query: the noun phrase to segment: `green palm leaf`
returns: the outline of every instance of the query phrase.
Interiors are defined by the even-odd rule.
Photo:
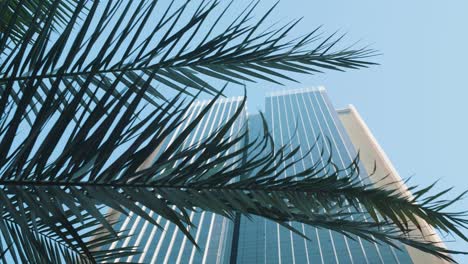
[[[277,222],[301,234],[287,223],[294,221],[337,231],[351,237],[356,235],[365,239],[392,244],[397,240],[449,260],[447,253],[458,253],[427,242],[421,242],[420,237],[407,235],[413,228],[407,224],[417,217],[444,231],[454,232],[466,239],[459,230],[466,227],[465,215],[443,212],[452,201],[444,202],[432,197],[425,200],[411,199],[391,190],[376,189],[357,180],[359,173],[356,159],[346,170],[340,170],[326,157],[328,163],[323,166],[315,165],[294,175],[283,178],[283,171],[301,160],[292,159],[299,149],[286,146],[275,147],[265,124],[263,135],[235,151],[231,151],[233,147],[246,140],[247,130],[230,137],[228,133],[242,112],[245,99],[232,117],[214,133],[195,145],[183,147],[184,143],[221,94],[216,96],[193,121],[184,126],[184,116],[191,107],[181,99],[183,92],[162,107],[146,114],[142,112],[137,120],[134,113],[144,106],[144,88],[135,95],[129,91],[118,100],[106,93],[91,112],[82,111],[81,123],[74,124],[72,133],[62,133],[79,107],[79,98],[73,98],[51,124],[37,151],[31,151],[32,137],[27,137],[12,154],[6,157],[0,180],[3,198],[2,207],[19,220],[23,207],[42,219],[59,219],[64,229],[53,230],[66,238],[65,242],[77,246],[91,259],[94,252],[84,240],[72,221],[56,208],[70,208],[70,214],[80,220],[90,214],[111,236],[114,232],[112,225],[99,207],[104,205],[126,215],[130,211],[157,225],[156,220],[139,206],[145,207],[176,224],[194,244],[195,242],[187,228],[192,226],[187,213],[198,208],[233,219],[236,213],[261,216]],[[154,150],[160,148],[171,134],[176,139],[156,155],[154,163],[141,167]],[[117,251],[95,253],[108,258],[117,258],[125,253]],[[25,254],[27,258],[36,260],[44,256],[32,256]],[[16,205],[7,202],[15,199],[22,201]],[[361,203],[369,213],[357,208]],[[28,220],[21,228],[31,228]],[[428,191],[423,188],[417,197]],[[40,133],[32,128],[30,134]],[[50,135],[62,135],[63,139]],[[67,144],[58,144],[61,139]],[[130,104],[124,107],[124,100]],[[174,134],[183,125],[183,129]]]
[[[41,263],[93,263],[108,260],[112,260],[118,257],[115,250],[102,250],[101,247],[123,238],[122,234],[110,234],[95,217],[87,213],[80,205],[75,205],[74,210],[81,210],[79,219],[74,211],[64,208],[58,199],[51,198],[47,200],[40,200],[36,192],[30,189],[10,187],[2,189],[0,194],[4,200],[1,205],[7,207],[2,210],[2,216],[0,220],[0,229],[2,233],[2,237],[9,245],[2,256],[2,261],[8,264],[7,258],[16,263],[25,263],[30,262]],[[137,253],[133,247],[119,248],[119,255],[125,256]],[[49,216],[43,208],[48,205],[57,207],[53,216]],[[41,205],[36,202],[49,202]],[[23,199],[35,199],[25,202]],[[23,202],[29,206],[21,205]],[[53,191],[52,187],[47,191]]]
[[[202,209],[234,219],[235,214],[256,215],[276,221],[296,232],[288,223],[294,221],[337,231],[347,235],[391,244],[396,240],[449,260],[447,253],[458,253],[421,240],[410,232],[420,218],[442,231],[455,233],[466,240],[461,231],[467,224],[466,215],[446,212],[446,208],[459,198],[448,201],[439,198],[444,192],[422,198],[431,188],[421,189],[412,199],[390,189],[377,189],[358,180],[358,159],[345,170],[339,170],[327,156],[325,166],[316,165],[284,178],[279,177],[286,168],[298,162],[292,158],[300,150],[294,146],[276,146],[266,127],[257,139],[249,139],[246,129],[231,137],[228,132],[242,113],[245,101],[220,128],[203,140],[187,147],[183,144],[224,91],[216,82],[223,81],[238,83],[265,80],[270,82],[295,81],[287,72],[314,74],[324,69],[341,70],[366,67],[373,64],[366,60],[375,53],[367,49],[336,49],[341,37],[330,36],[320,40],[317,29],[300,38],[287,39],[297,21],[277,28],[262,28],[272,10],[253,24],[251,15],[256,5],[252,4],[226,26],[216,26],[226,16],[229,6],[221,7],[218,1],[183,2],[164,5],[163,1],[74,1],[71,8],[64,9],[62,1],[25,1],[35,6],[16,6],[34,17],[23,18],[22,12],[1,16],[11,22],[2,23],[0,73],[0,228],[2,232],[0,243],[1,258],[11,257],[15,261],[42,263],[95,263],[137,253],[133,248],[105,250],[106,246],[122,237],[113,228],[115,222],[104,212],[108,208],[126,214],[132,212],[157,225],[156,219],[140,208],[144,206],[174,223],[195,243],[187,229],[192,225],[187,212]],[[200,93],[211,93],[215,97],[194,120],[186,124],[185,115]],[[22,18],[20,25],[12,22],[14,17]],[[177,137],[170,145],[167,139],[171,136]],[[38,27],[30,24],[39,18]],[[20,33],[23,41],[14,41]]]
[[[73,11],[78,6],[78,1],[71,0],[65,1],[60,1],[14,0],[5,0],[0,3],[0,34],[2,41],[0,45],[2,52],[5,52],[5,48],[11,50],[12,46],[18,45],[25,40],[24,39],[29,30],[31,30],[35,33],[40,33],[42,27],[45,22],[48,15],[52,13],[51,10],[54,10],[52,18],[53,22],[51,28],[54,32],[58,32],[69,20]]]
[[[30,96],[35,98],[29,106],[31,114],[38,114],[35,105],[48,102],[47,93],[51,89],[78,93],[80,88],[93,86],[103,91],[110,89],[117,98],[137,81],[141,84],[146,80],[162,84],[162,87],[149,87],[144,97],[149,102],[156,105],[162,100],[167,100],[168,89],[193,94],[190,90],[215,94],[220,90],[212,85],[217,79],[238,83],[245,81],[265,80],[278,83],[282,80],[295,80],[281,72],[316,73],[323,69],[340,70],[366,67],[373,64],[365,60],[375,53],[367,49],[347,49],[337,50],[333,48],[340,39],[333,36],[320,40],[317,29],[301,38],[288,39],[288,34],[297,22],[273,29],[261,29],[271,10],[256,23],[251,23],[251,15],[256,5],[249,7],[230,23],[224,22],[224,26],[217,26],[228,11],[229,5],[224,7],[217,1],[201,1],[197,4],[188,1],[166,5],[160,1],[110,1],[106,3],[85,1],[77,1],[67,7],[66,15],[62,14],[66,4],[59,0],[47,2],[42,8],[32,6],[28,12],[42,18],[37,27],[25,27],[22,36],[25,41],[17,44],[8,42],[8,35],[1,35],[5,48],[12,49],[0,61],[0,91],[3,95],[0,101],[0,110],[4,109],[7,98],[11,96],[16,104],[21,104],[20,98]],[[11,24],[3,24],[8,30],[13,31]],[[61,27],[60,34],[55,32],[58,23]],[[214,23],[209,24],[215,16],[219,16]],[[87,91],[87,96],[92,99],[94,95]],[[82,100],[81,105],[86,109],[86,104]],[[119,85],[112,85],[116,79]]]

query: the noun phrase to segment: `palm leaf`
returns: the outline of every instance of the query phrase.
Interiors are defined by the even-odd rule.
[[[146,90],[141,88],[136,95],[129,90],[118,101],[108,90],[90,111],[80,110],[79,97],[72,97],[63,110],[53,109],[61,115],[49,114],[49,118],[38,116],[29,132],[3,160],[0,180],[3,210],[18,220],[25,209],[49,224],[59,218],[62,229],[52,230],[62,237],[66,243],[78,247],[87,258],[97,261],[72,219],[63,216],[62,208],[69,208],[69,214],[79,220],[91,216],[111,235],[116,232],[100,208],[102,204],[126,215],[130,210],[153,224],[158,224],[143,206],[176,224],[194,244],[195,242],[188,229],[192,224],[187,214],[197,208],[233,219],[236,213],[261,216],[277,222],[301,234],[287,223],[294,221],[337,231],[351,237],[355,235],[368,240],[392,244],[397,240],[451,261],[448,253],[461,253],[442,248],[408,234],[413,228],[407,223],[418,217],[441,230],[455,233],[466,240],[460,230],[466,228],[467,221],[464,214],[450,213],[443,211],[452,201],[445,202],[433,196],[425,199],[418,198],[430,189],[422,189],[413,200],[393,190],[376,189],[358,180],[358,159],[341,171],[327,156],[328,163],[323,166],[314,165],[293,175],[282,177],[285,170],[301,160],[293,159],[298,152],[298,147],[282,146],[276,147],[266,125],[260,137],[250,141],[245,130],[232,136],[228,133],[244,111],[245,98],[232,116],[228,117],[223,125],[200,142],[188,146],[184,144],[222,94],[220,93],[189,123],[184,121],[187,113],[191,111],[190,104],[181,99],[184,91],[160,108],[144,112],[140,111],[146,104],[143,97]],[[99,253],[99,257],[114,258],[131,253],[118,250]],[[152,163],[142,166],[155,149],[160,149]],[[36,260],[47,256],[24,254],[28,260]],[[20,225],[21,230],[29,227],[29,220]],[[79,123],[70,122],[77,112]],[[7,136],[7,128],[2,140],[16,140]],[[42,137],[41,129],[46,126],[50,127]],[[356,209],[361,203],[367,211]],[[165,140],[171,136],[175,138],[171,143]],[[136,89],[145,86],[135,83]],[[151,82],[146,80],[144,85],[149,86]],[[25,110],[16,107],[15,112]],[[137,120],[135,112],[140,113]],[[8,234],[15,235],[11,229]]]
[[[320,39],[316,30],[300,38],[287,39],[296,22],[273,28],[263,26],[273,9],[253,24],[251,15],[256,5],[251,5],[226,26],[218,26],[230,6],[221,8],[218,1],[187,2],[164,5],[163,1],[119,1],[99,2],[77,1],[73,9],[62,15],[61,1],[54,0],[46,10],[41,1],[27,12],[41,22],[37,28],[27,24],[22,33],[22,42],[14,42],[10,33],[2,33],[0,42],[5,48],[0,61],[0,201],[2,238],[12,248],[6,252],[17,262],[101,262],[136,253],[132,248],[105,251],[105,246],[119,238],[102,206],[125,214],[130,211],[157,225],[153,217],[140,207],[145,207],[173,222],[195,243],[187,229],[191,224],[188,212],[199,208],[232,218],[236,213],[261,216],[278,222],[296,232],[288,223],[294,221],[390,244],[397,240],[451,261],[449,253],[462,253],[442,248],[409,235],[416,217],[443,231],[452,232],[467,240],[459,230],[466,228],[466,215],[444,211],[453,201],[440,200],[441,193],[421,199],[430,189],[421,189],[413,199],[391,190],[376,189],[356,179],[359,172],[356,160],[345,170],[340,170],[326,157],[327,165],[316,165],[285,178],[279,177],[284,170],[298,161],[292,158],[298,151],[297,147],[275,146],[266,126],[258,139],[249,140],[246,129],[233,136],[228,133],[243,112],[245,100],[215,133],[189,147],[183,144],[224,91],[212,83],[220,80],[237,83],[260,80],[279,83],[284,80],[295,80],[287,72],[312,74],[324,69],[341,70],[366,67],[373,64],[366,60],[375,53],[367,49],[336,49],[341,38],[333,35]],[[215,94],[214,98],[192,122],[185,121],[192,102],[201,92]],[[14,32],[14,23],[8,23],[3,32]],[[190,101],[182,100],[183,95],[193,95]],[[61,25],[60,35],[53,31]],[[361,203],[366,211],[358,209]],[[172,135],[176,140],[167,142]],[[154,162],[147,162],[154,155]]]
[[[0,229],[2,233],[2,237],[10,246],[1,258],[5,264],[11,261],[24,263],[28,262],[41,263],[93,263],[116,259],[107,256],[113,250],[101,250],[102,245],[108,245],[125,237],[120,234],[113,234],[104,229],[101,223],[91,215],[86,213],[79,205],[75,205],[75,210],[81,210],[80,218],[76,218],[77,214],[72,210],[64,208],[57,199],[48,201],[58,208],[52,217],[42,210],[48,204],[33,204],[38,201],[45,202],[37,197],[37,192],[30,190],[12,187],[8,189],[2,189],[0,194],[4,200],[1,206],[6,206],[6,210],[2,210],[2,215],[0,221]],[[127,256],[137,253],[133,247],[119,248],[121,256]],[[21,206],[24,200],[33,198],[37,200],[26,202],[31,208]],[[69,236],[74,233],[74,237]]]
[[[189,1],[167,5],[164,1],[141,1],[137,3],[122,0],[103,3],[99,1],[66,1],[56,0],[52,1],[25,1],[35,3],[30,6],[12,1],[6,1],[26,10],[28,14],[36,16],[43,21],[36,26],[31,26],[34,19],[28,18],[21,23],[23,41],[19,43],[8,42],[9,36],[3,33],[1,42],[12,51],[2,55],[0,62],[0,91],[2,95],[0,110],[4,110],[7,100],[10,96],[18,106],[22,104],[19,98],[34,97],[29,106],[28,116],[38,114],[36,104],[47,104],[50,99],[47,95],[51,89],[78,93],[80,87],[92,87],[104,92],[110,88],[118,99],[137,79],[142,86],[145,80],[161,83],[162,87],[150,87],[144,96],[147,101],[156,105],[162,100],[167,100],[171,90],[194,95],[190,90],[215,94],[220,90],[214,86],[217,80],[226,80],[237,83],[244,81],[264,80],[279,83],[283,80],[295,80],[283,72],[316,73],[322,69],[341,70],[365,67],[374,64],[365,60],[376,53],[366,48],[348,49],[334,49],[335,44],[341,39],[333,36],[320,40],[317,29],[300,38],[288,38],[297,21],[273,29],[264,25],[273,8],[254,24],[251,15],[256,5],[249,7],[232,21],[228,20],[229,5],[223,6],[217,1],[201,1],[197,4]],[[4,23],[5,32],[16,32],[18,24]],[[87,92],[87,98],[93,98],[93,94]],[[60,33],[55,31],[60,25]],[[87,104],[82,100],[84,109]],[[209,22],[216,18],[215,23]]]
[[[58,33],[61,28],[68,22],[74,9],[77,7],[78,1],[71,0],[65,1],[59,1],[13,0],[8,0],[0,2],[0,31],[2,42],[0,45],[3,53],[5,48],[10,49],[14,46],[19,45],[24,39],[29,30],[31,30],[35,33],[39,33],[46,20],[47,15],[51,14],[51,10],[55,10],[51,28],[54,32]]]

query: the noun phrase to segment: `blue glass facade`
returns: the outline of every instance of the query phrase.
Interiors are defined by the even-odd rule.
[[[240,217],[236,223],[214,214],[206,212],[190,214],[192,222],[199,228],[190,230],[200,247],[200,252],[186,238],[177,227],[159,216],[155,216],[158,222],[165,230],[160,229],[132,214],[127,217],[122,216],[118,229],[129,230],[130,237],[112,245],[112,249],[128,245],[137,246],[144,254],[117,260],[150,263],[315,263],[412,263],[406,249],[396,250],[386,245],[379,245],[356,238],[350,239],[338,233],[297,223],[290,223],[297,229],[302,231],[310,240],[306,240],[278,224],[258,217],[251,219]],[[291,175],[318,162],[322,162],[320,152],[323,147],[325,156],[331,153],[335,164],[344,168],[351,163],[356,153],[341,123],[324,90],[320,89],[300,89],[272,94],[266,98],[265,115],[276,144],[281,145],[291,143],[291,147],[300,145],[301,149],[296,158],[304,155],[312,146],[318,137],[330,139],[330,144],[325,143],[312,151],[305,159],[284,171],[285,175]],[[217,129],[229,116],[233,115],[243,98],[231,98],[218,101],[186,141],[185,146],[193,145]],[[231,133],[237,133],[244,128],[247,121],[250,133],[255,136],[262,127],[261,121],[258,116],[247,117],[245,110],[232,128]],[[196,102],[187,113],[185,125],[195,118],[207,102]]]
[[[368,242],[357,237],[350,239],[338,233],[297,223],[290,223],[297,229],[302,231],[310,240],[304,239],[276,223],[260,218],[249,219],[242,217],[240,221],[239,236],[237,251],[237,263],[412,263],[408,253],[403,247],[401,251],[393,249],[389,246]],[[291,143],[291,148],[295,146],[301,146],[301,151],[297,155],[297,159],[312,147],[318,137],[323,139],[328,138],[330,142],[318,141],[319,146],[312,151],[307,158],[286,170],[284,175],[291,175],[311,166],[320,160],[325,164],[321,157],[320,151],[324,151],[324,157],[328,157],[330,153],[335,164],[344,169],[351,163],[356,154],[355,150],[326,94],[323,89],[302,89],[298,90],[291,90],[272,94],[266,98],[265,115],[275,141],[279,145]],[[254,130],[256,122],[252,120],[249,124],[250,129]]]
[[[190,230],[201,250],[197,250],[194,246],[175,225],[161,217],[149,212],[164,229],[159,228],[131,213],[128,217],[121,215],[120,223],[117,227],[118,230],[125,230],[129,237],[111,245],[111,249],[129,245],[138,247],[142,254],[121,259],[117,259],[115,262],[162,263],[228,263],[230,255],[233,227],[233,222],[219,215],[207,212],[192,212],[190,216],[191,220],[197,228]],[[240,105],[243,98],[237,97],[228,99],[219,99],[204,117],[184,143],[184,147],[188,147],[198,143],[212,133],[234,114]],[[181,129],[195,119],[208,102],[204,101],[194,103],[186,114],[184,123],[179,127]],[[231,128],[230,135],[239,133],[244,129],[247,115],[244,111]],[[178,133],[177,129],[167,144],[168,146]],[[235,145],[233,151],[239,146]]]

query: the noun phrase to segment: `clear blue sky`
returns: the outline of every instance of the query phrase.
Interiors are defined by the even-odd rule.
[[[272,16],[277,20],[285,22],[293,18],[304,17],[294,32],[299,34],[308,32],[317,26],[323,24],[325,32],[331,33],[337,30],[348,33],[345,43],[350,44],[357,40],[361,40],[362,45],[369,44],[383,54],[374,60],[382,65],[367,69],[342,73],[330,72],[320,75],[299,77],[300,84],[287,83],[286,88],[296,88],[323,85],[327,88],[329,95],[338,109],[349,104],[354,104],[403,178],[414,175],[412,184],[427,185],[440,178],[439,188],[455,186],[453,195],[468,189],[467,155],[468,145],[467,107],[465,102],[468,98],[468,66],[468,37],[467,33],[468,19],[468,0],[450,1],[379,1],[365,0],[343,1],[334,0],[324,1],[296,0],[294,1],[281,1]],[[265,93],[285,87],[264,83],[248,84],[249,112],[263,108]],[[467,242],[451,242],[446,244],[452,249],[466,249]],[[468,204],[466,200],[453,207],[454,210],[468,210]],[[275,1],[260,1],[261,9],[272,5]],[[247,1],[237,0],[235,9],[240,10]],[[468,256],[460,256],[456,259],[461,263],[468,263]],[[454,240],[451,236],[446,240]]]

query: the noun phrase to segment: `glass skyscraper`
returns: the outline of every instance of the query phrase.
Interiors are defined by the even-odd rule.
[[[310,240],[305,239],[278,224],[259,217],[248,219],[242,216],[233,222],[223,217],[207,212],[191,213],[190,218],[198,228],[190,230],[201,249],[196,249],[177,227],[159,216],[155,216],[164,230],[156,227],[134,215],[122,216],[117,229],[126,230],[131,236],[122,241],[112,244],[111,249],[129,245],[137,246],[143,254],[115,261],[128,261],[150,263],[354,263],[445,263],[440,260],[416,250],[402,246],[400,251],[386,245],[381,245],[356,238],[350,239],[338,233],[297,223],[291,223],[293,227],[303,232]],[[301,146],[297,158],[303,156],[319,138],[329,138],[328,142],[324,140],[316,142],[323,144],[314,149],[307,157],[286,170],[285,175],[291,175],[319,162],[325,164],[321,157],[331,154],[334,163],[343,169],[353,161],[359,148],[363,177],[366,171],[372,170],[370,163],[377,162],[381,169],[371,177],[377,178],[390,173],[394,175],[392,179],[401,182],[398,175],[353,107],[338,112],[334,109],[323,88],[281,91],[266,96],[265,116],[275,143],[279,145]],[[233,115],[242,100],[241,96],[217,101],[184,144],[188,146],[197,142],[216,130],[228,117]],[[253,137],[262,127],[260,116],[249,116],[245,109],[231,129],[230,134],[239,133],[248,126]],[[183,126],[189,124],[208,102],[195,102],[188,112]]]
[[[239,245],[237,249],[237,263],[412,263],[406,250],[399,251],[387,246],[368,242],[357,237],[353,240],[335,232],[295,223],[291,224],[297,229],[302,231],[311,240],[305,240],[298,235],[276,223],[256,217],[253,222],[246,218],[242,218],[239,230]],[[283,145],[289,142],[291,146],[301,146],[302,153],[298,153],[297,157],[302,156],[312,147],[318,137],[331,139],[329,145],[324,139],[316,142],[322,146],[314,148],[308,157],[284,172],[291,175],[315,164],[318,160],[327,158],[330,152],[334,163],[344,169],[352,162],[356,155],[354,147],[338,117],[337,112],[332,106],[323,89],[300,89],[274,93],[266,97],[265,115],[275,141],[278,145]],[[322,148],[325,153],[321,155]],[[326,160],[321,160],[324,165]]]
[[[122,215],[117,230],[127,230],[128,238],[111,245],[111,249],[129,245],[138,247],[142,254],[115,260],[115,262],[162,263],[229,263],[233,233],[233,225],[232,221],[221,216],[208,212],[197,213],[193,212],[189,215],[192,222],[197,228],[192,228],[190,232],[197,242],[199,250],[187,239],[177,226],[159,216],[155,216],[158,224],[164,229],[154,226],[140,217],[130,213],[128,217]],[[184,143],[184,147],[191,146],[202,140],[211,134],[236,112],[242,101],[242,96],[228,99],[219,99],[199,123]],[[181,130],[196,118],[209,102],[204,100],[194,103],[186,113],[185,120],[180,127]],[[245,110],[236,121],[229,132],[231,136],[241,132],[245,127],[247,114]],[[176,137],[177,130],[167,143],[168,146]],[[239,146],[235,145],[233,151]]]

